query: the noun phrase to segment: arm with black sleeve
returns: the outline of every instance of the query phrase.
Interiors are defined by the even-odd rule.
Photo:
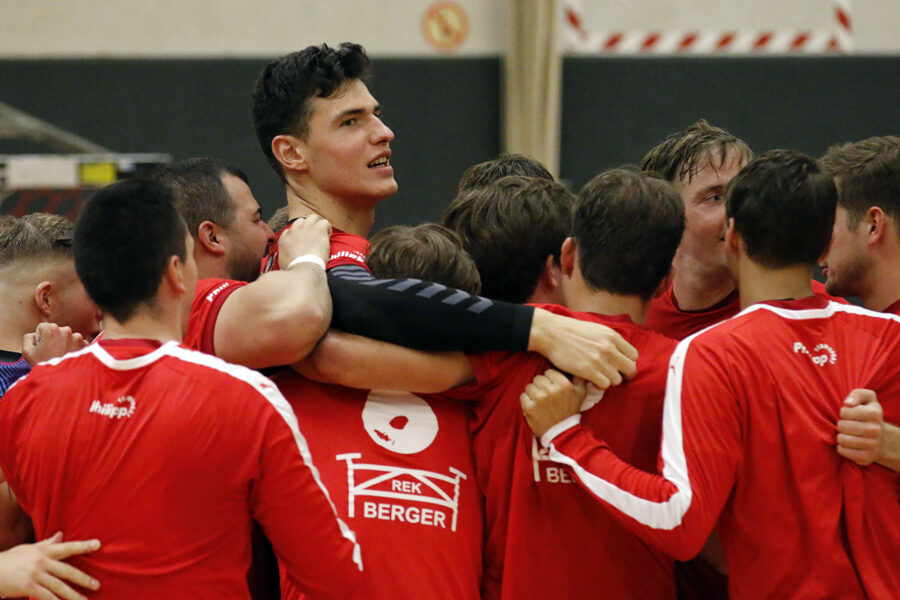
[[[328,282],[333,304],[332,327],[346,332],[421,350],[458,350],[469,352],[496,350],[518,351],[531,350],[543,355],[560,369],[585,378],[603,389],[634,374],[638,352],[615,331],[599,324],[572,319],[538,308],[490,300],[438,284],[414,279],[377,279],[363,267],[341,266],[328,269]]]

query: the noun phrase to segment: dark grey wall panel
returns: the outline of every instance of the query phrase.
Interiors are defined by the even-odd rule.
[[[201,155],[216,156],[235,163],[247,171],[266,217],[285,201],[282,188],[263,157],[254,135],[250,113],[250,93],[264,60],[34,60],[30,61],[0,61],[0,100],[119,152],[168,152],[177,159]],[[436,219],[453,196],[460,173],[468,165],[494,156],[499,150],[499,59],[431,60],[375,58],[373,92],[385,109],[385,118],[396,134],[392,160],[401,191],[381,206],[376,226]]]
[[[819,156],[833,143],[856,140],[873,135],[900,134],[900,57],[785,57],[777,58],[569,58],[564,64],[562,147],[562,176],[577,188],[605,168],[638,162],[646,151],[671,133],[703,117],[746,140],[756,152],[774,148],[792,148]]]
[[[602,169],[640,160],[645,151],[668,134],[703,116],[747,140],[757,150],[790,146],[819,156],[831,143],[900,131],[900,57],[784,58],[567,58],[564,63],[562,138],[562,176],[577,188]],[[201,155],[215,155],[240,165],[250,174],[255,192],[268,217],[283,201],[283,191],[259,151],[250,119],[250,93],[264,60],[0,60],[0,100],[120,152],[167,152],[179,158]],[[500,59],[383,59],[375,57],[373,91],[384,107],[386,120],[395,132],[393,162],[401,192],[381,205],[375,227],[435,219],[455,193],[456,182],[463,168],[493,156],[500,150]]]

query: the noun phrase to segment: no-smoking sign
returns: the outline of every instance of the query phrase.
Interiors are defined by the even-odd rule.
[[[462,6],[455,2],[449,1],[441,1],[433,4],[426,9],[422,21],[422,28],[425,39],[438,50],[447,52],[456,49],[464,41],[468,34],[469,28],[468,16]]]

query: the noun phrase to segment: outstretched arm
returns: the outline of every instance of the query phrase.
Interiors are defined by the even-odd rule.
[[[446,350],[476,352],[495,350],[516,351],[533,350],[543,355],[560,369],[582,377],[604,390],[635,373],[637,351],[616,332],[605,326],[554,314],[542,309],[490,300],[437,284],[411,279],[374,279],[364,268],[343,266],[329,270],[329,282],[334,308],[332,327],[350,333],[420,350]]]
[[[390,389],[423,393],[438,393],[467,382],[473,378],[472,366],[466,355],[460,352],[429,352],[412,349],[331,329],[306,359],[294,365],[294,369],[310,379],[323,382],[364,389]]]
[[[535,379],[520,399],[526,419],[548,451],[551,460],[568,466],[576,481],[624,526],[648,543],[681,560],[696,556],[709,536],[729,495],[741,456],[740,410],[729,394],[728,375],[719,369],[707,369],[693,373],[689,381],[683,378],[686,348],[683,341],[672,357],[666,392],[663,421],[662,475],[647,473],[623,462],[604,441],[597,439],[592,431],[581,424],[578,397],[573,384],[558,374]],[[691,429],[681,427],[683,423],[691,423]]]

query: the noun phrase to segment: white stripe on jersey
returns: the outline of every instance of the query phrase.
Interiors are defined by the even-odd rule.
[[[353,544],[353,560],[361,572],[363,570],[361,552],[354,533],[339,516],[327,490],[322,482],[318,471],[314,464],[305,439],[300,431],[296,417],[291,408],[274,383],[258,372],[242,366],[229,363],[215,356],[182,347],[177,341],[170,341],[149,353],[135,358],[122,360],[116,359],[98,344],[89,346],[75,354],[67,355],[55,361],[90,352],[107,367],[117,370],[129,370],[145,367],[166,355],[190,363],[206,367],[226,374],[248,384],[273,406],[291,430],[304,464],[310,469],[316,483],[327,499],[339,526],[342,536]]]
[[[681,341],[677,346],[670,359],[663,412],[663,440],[661,449],[663,461],[663,477],[677,487],[677,492],[661,503],[636,496],[586,471],[574,460],[558,451],[551,442],[548,455],[553,461],[568,465],[591,492],[623,513],[643,524],[657,529],[670,530],[679,526],[691,503],[692,494],[683,443],[683,433],[681,413],[681,392],[685,358],[691,341],[700,334],[726,323],[728,319],[697,332]],[[730,319],[759,310],[770,311],[785,319],[794,320],[804,320],[828,318],[842,312],[900,322],[900,317],[892,314],[875,312],[856,306],[829,301],[825,308],[794,310],[782,308],[763,303],[749,306]]]

